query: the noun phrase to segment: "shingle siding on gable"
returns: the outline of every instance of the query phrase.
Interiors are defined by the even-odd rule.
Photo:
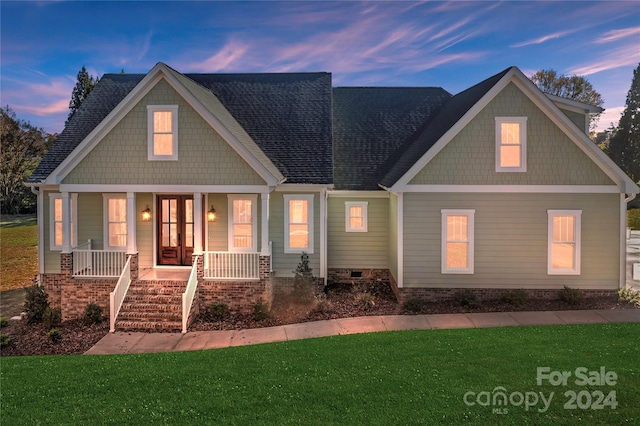
[[[576,112],[563,109],[560,110],[577,126],[577,127],[583,131],[584,131],[587,118],[586,118],[585,114],[581,114]]]
[[[502,91],[411,180],[409,184],[505,185],[614,185],[611,179],[589,158],[540,110],[512,83]],[[527,173],[495,173],[495,120],[497,116],[527,116]]]
[[[161,80],[116,126],[81,162],[62,182],[68,184],[171,184],[175,185],[196,184],[206,185],[265,184],[263,180],[204,120],[166,81]],[[147,105],[168,105],[179,104],[178,117],[178,161],[147,161]]]

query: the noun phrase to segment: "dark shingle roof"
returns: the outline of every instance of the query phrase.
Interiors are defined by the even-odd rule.
[[[346,87],[333,89],[333,130],[334,184],[336,189],[367,190],[376,190],[381,179],[387,170],[384,166],[393,154],[404,149],[426,125],[442,105],[451,95],[442,88],[426,87]]]
[[[388,170],[380,182],[384,187],[391,187],[454,125],[496,84],[510,71],[511,67],[495,75],[450,98],[440,109],[437,114],[420,135],[410,144],[405,149],[399,150],[387,161]]]

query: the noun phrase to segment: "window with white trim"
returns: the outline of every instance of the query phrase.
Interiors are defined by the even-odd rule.
[[[526,172],[527,158],[527,131],[526,127],[527,121],[527,117],[496,117],[495,121],[496,145],[496,172]]]
[[[313,205],[314,195],[296,195],[288,194],[284,196],[285,207],[284,227],[285,253],[300,253],[305,252],[311,254],[313,253],[313,236],[314,232],[313,225]]]
[[[581,210],[548,210],[548,274],[553,275],[580,275],[581,243]]]
[[[442,219],[441,273],[446,274],[474,274],[474,220],[475,210],[469,210],[441,209]]]
[[[148,160],[178,160],[178,105],[147,105],[148,119]]]
[[[49,193],[50,204],[50,250],[62,250],[63,242],[63,227],[62,204],[62,194],[58,193]],[[77,223],[76,219],[77,215],[77,194],[74,193],[70,195],[71,234],[70,244],[73,247],[77,246]]]
[[[104,244],[105,250],[115,250],[127,248],[127,200],[125,194],[103,194],[104,206]]]
[[[345,232],[368,232],[368,202],[345,202]]]
[[[228,197],[229,214],[228,243],[229,251],[238,252],[257,252],[257,195],[250,195],[244,194],[236,195],[230,194]]]

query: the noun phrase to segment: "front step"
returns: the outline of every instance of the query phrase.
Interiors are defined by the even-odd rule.
[[[187,281],[153,281],[134,281],[131,285],[118,315],[115,326],[118,331],[182,331],[182,294],[186,290]]]

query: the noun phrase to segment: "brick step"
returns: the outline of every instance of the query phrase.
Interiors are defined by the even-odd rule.
[[[126,295],[180,295],[184,292],[186,288],[170,287],[149,287],[135,286],[131,286],[128,291]]]
[[[125,301],[121,308],[121,312],[144,312],[148,313],[165,312],[169,312],[176,313],[181,315],[182,309],[182,303],[154,303],[153,301],[147,302],[131,301],[133,302]]]
[[[159,332],[178,332],[182,330],[182,321],[153,322],[147,321],[125,321],[117,320],[115,326],[118,331],[139,331],[148,332],[152,331]]]
[[[171,312],[147,312],[129,311],[123,312],[121,311],[118,316],[117,320],[120,321],[158,322],[181,322],[182,318],[181,312],[177,313]]]
[[[125,303],[148,303],[171,304],[175,304],[182,303],[182,294],[158,294],[141,293],[137,294],[127,294],[125,299]]]
[[[132,286],[153,287],[180,287],[185,288],[188,281],[176,280],[135,280],[132,284]]]

